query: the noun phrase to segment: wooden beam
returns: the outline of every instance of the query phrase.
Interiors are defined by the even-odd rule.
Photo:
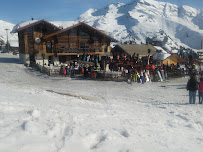
[[[68,55],[66,56],[71,55],[77,55],[78,53],[61,53],[57,53],[58,56],[65,56]],[[98,55],[105,54],[103,52],[88,52],[89,55]],[[83,55],[83,53],[79,53],[79,54],[79,55]]]

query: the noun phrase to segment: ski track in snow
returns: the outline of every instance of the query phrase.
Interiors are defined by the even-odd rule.
[[[193,151],[198,152],[202,151],[203,145],[203,110],[202,105],[197,104],[193,105],[188,105],[188,93],[185,88],[188,78],[181,78],[169,80],[165,82],[161,82],[141,84],[129,84],[125,82],[103,81],[80,80],[62,77],[50,77],[19,64],[17,57],[10,54],[4,54],[0,53],[0,74],[1,72],[0,87],[0,151],[8,152],[12,151],[23,152],[63,152],[67,151],[76,152],[139,152],[155,152],[160,151],[169,152],[173,151],[184,152],[188,152]]]

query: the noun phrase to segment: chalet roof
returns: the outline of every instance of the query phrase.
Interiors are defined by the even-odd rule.
[[[150,56],[154,54],[156,51],[156,47],[155,49],[152,45],[138,44],[122,44],[117,46],[122,49],[124,51],[130,55],[133,55],[135,52],[135,54],[139,54],[139,56],[145,56],[150,55]],[[148,54],[148,49],[152,50],[151,51],[150,54]]]
[[[118,41],[114,39],[109,36],[105,33],[99,30],[92,26],[88,25],[89,24],[82,22],[80,22],[72,26],[68,27],[64,29],[51,34],[47,35],[42,38],[47,39],[51,37],[62,33],[70,30],[74,28],[78,27],[82,25],[82,26],[86,26],[86,27],[96,31],[100,34],[104,36],[113,41]]]
[[[41,23],[46,23],[56,28],[57,29],[61,30],[61,28],[56,26],[56,25],[53,24],[43,19],[38,21],[37,21],[29,24],[25,26],[21,27],[16,30],[18,32],[33,26],[37,25]]]

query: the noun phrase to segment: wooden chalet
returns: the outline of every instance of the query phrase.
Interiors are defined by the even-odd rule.
[[[51,63],[56,64],[77,58],[78,56],[82,57],[82,55],[96,55],[100,56],[104,55],[109,54],[111,50],[110,45],[110,41],[116,41],[103,32],[83,22],[81,22],[65,29],[62,29],[49,22],[45,20],[41,20],[39,21],[33,22],[25,26],[21,27],[17,29],[19,41],[19,54],[20,59],[23,63],[28,65],[33,64],[47,65]]]
[[[19,57],[22,62],[29,65],[36,62],[35,56],[38,54],[39,54],[40,50],[43,50],[43,43],[41,40],[41,38],[47,35],[57,31],[61,30],[60,28],[52,24],[45,20],[40,20],[17,29],[19,42]]]
[[[106,54],[107,55],[111,52],[110,43],[111,42],[116,40],[111,38],[103,32],[102,32],[91,26],[83,22],[79,23],[65,29],[50,34],[43,37],[43,53],[44,51],[46,57],[48,57],[52,62],[57,64],[57,62],[63,62],[75,59],[78,55],[80,60],[82,60],[82,56],[85,55],[96,55],[101,56]]]

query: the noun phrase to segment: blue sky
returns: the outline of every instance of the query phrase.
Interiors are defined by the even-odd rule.
[[[25,21],[31,20],[31,18],[33,18],[37,20],[44,19],[48,20],[49,21],[72,21],[76,19],[80,15],[86,11],[90,8],[102,8],[106,6],[111,3],[120,2],[127,3],[131,1],[132,0],[2,0],[4,1],[0,3],[1,6],[0,11],[0,20],[2,20],[16,24]],[[203,0],[158,0],[161,1],[166,1],[177,4],[181,5],[186,4],[194,7],[197,8],[203,9]]]

